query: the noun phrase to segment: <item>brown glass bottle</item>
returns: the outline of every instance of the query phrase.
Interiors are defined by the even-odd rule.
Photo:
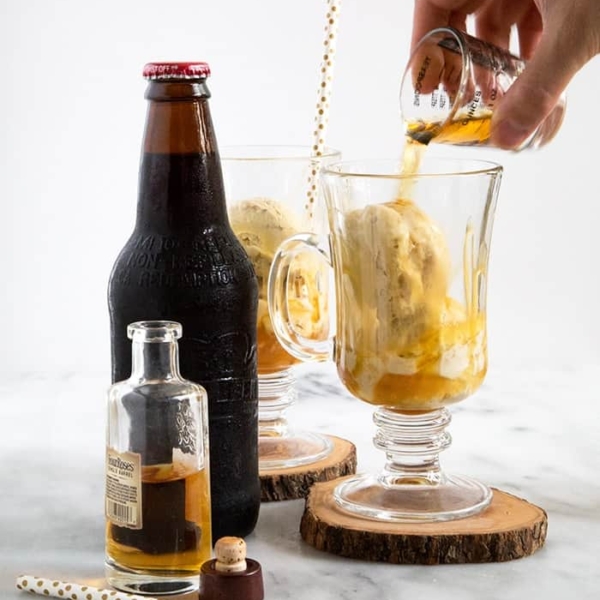
[[[260,504],[258,464],[256,333],[257,283],[251,263],[230,227],[227,215],[219,155],[208,103],[210,95],[206,82],[209,67],[204,63],[153,63],[145,67],[144,74],[149,81],[145,97],[149,101],[139,178],[137,217],[134,231],[117,259],[110,277],[108,299],[111,324],[112,382],[124,380],[131,374],[131,350],[126,326],[140,320],[169,320],[181,322],[186,333],[180,344],[180,369],[183,377],[201,384],[208,393],[213,540],[225,536],[247,536],[255,527]]]

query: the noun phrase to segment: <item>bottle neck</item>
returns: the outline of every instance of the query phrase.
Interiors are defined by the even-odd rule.
[[[132,370],[131,379],[139,382],[143,381],[172,380],[181,378],[179,371],[178,346],[177,342],[151,342],[133,341],[132,346]]]
[[[184,230],[196,231],[200,228],[227,222],[227,216],[219,154],[208,102],[210,94],[204,80],[194,81],[150,81],[145,95],[149,102],[146,121],[140,170],[137,227],[145,231],[167,234]]]

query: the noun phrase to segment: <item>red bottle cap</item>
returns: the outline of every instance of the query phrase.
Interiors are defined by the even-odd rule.
[[[145,65],[143,71],[144,78],[152,80],[177,79],[192,79],[205,78],[210,76],[210,66],[205,62],[152,62]]]

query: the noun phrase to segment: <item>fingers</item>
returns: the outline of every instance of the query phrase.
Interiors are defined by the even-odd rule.
[[[487,3],[477,12],[476,25],[476,35],[481,39],[491,43],[501,48],[509,49],[511,30],[512,25],[521,22],[526,14],[533,8],[536,10],[534,0],[496,0]]]
[[[543,28],[542,19],[537,6],[533,5],[522,17],[517,23],[518,34],[519,38],[519,56],[525,60],[529,60],[532,56],[534,51],[538,44],[541,37]]]
[[[523,72],[508,91],[497,107],[492,120],[492,128],[491,141],[494,145],[507,149],[518,147],[530,136],[555,107],[563,91],[574,74],[584,64],[585,60],[569,60],[559,45],[560,36],[547,30],[542,37],[532,58]]]
[[[466,15],[476,13],[476,36],[501,48],[508,48],[512,26],[516,25],[519,37],[520,56],[529,62],[524,71],[495,107],[492,123],[491,143],[503,148],[514,148],[526,141],[543,121],[559,123],[562,113],[557,104],[563,91],[572,77],[591,57],[600,52],[600,2],[596,0],[573,0],[564,2],[545,0],[415,0],[415,9],[412,44],[414,48],[424,35],[434,28],[451,25],[465,31]],[[453,75],[452,64],[436,49],[430,49],[430,55],[422,57],[423,63],[416,73],[423,81],[423,91],[434,85],[433,74],[437,69],[448,90],[451,85],[445,81]],[[423,64],[431,67],[432,82]]]
[[[509,47],[512,22],[506,20],[502,14],[498,12],[497,8],[500,3],[490,3],[477,15],[475,26],[476,36],[480,39],[505,49]]]
[[[463,12],[455,12],[450,15],[450,17],[448,25],[462,31],[467,32],[467,23],[466,25],[467,17],[467,13]]]
[[[449,23],[451,11],[447,9],[441,8],[434,3],[427,0],[416,0],[413,21],[413,26],[411,46],[413,50],[420,40],[430,31],[438,27],[447,26]]]
[[[413,86],[422,94],[429,94],[443,81],[447,91],[451,95],[456,92],[460,81],[461,67],[461,61],[458,55],[446,52],[437,46],[437,41],[430,40],[417,48],[419,43],[431,30],[441,27],[451,26],[466,31],[466,16],[490,0],[415,0],[415,9],[413,22],[412,43],[412,53],[410,65]]]
[[[415,0],[415,4],[411,48],[414,48],[424,35],[433,29],[440,27],[451,26],[466,30],[466,15],[473,13],[489,0]]]
[[[453,14],[451,10],[443,7],[444,2],[439,0],[416,0],[415,7],[412,43],[412,53],[410,65],[412,76],[413,85],[419,94],[430,94],[437,86],[446,71],[444,53],[441,48],[437,46],[437,41],[430,38],[418,46],[419,42],[432,30],[441,27],[448,26],[453,19]],[[446,3],[451,9],[452,0]]]

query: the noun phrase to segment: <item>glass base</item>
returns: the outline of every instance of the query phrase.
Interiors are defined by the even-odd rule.
[[[327,456],[333,450],[333,442],[326,436],[315,433],[295,430],[289,427],[286,415],[287,410],[296,400],[295,380],[292,369],[287,369],[273,374],[259,374],[259,471],[266,471],[290,468],[311,464],[318,461]]]
[[[375,520],[393,522],[427,522],[446,521],[464,518],[479,513],[491,503],[492,491],[486,486],[475,480],[461,476],[443,476],[440,481],[434,483],[416,479],[412,482],[388,484],[385,479],[369,475],[359,475],[342,481],[334,490],[333,495],[338,507],[349,513]]]
[[[199,589],[199,575],[187,572],[156,571],[150,572],[127,569],[107,559],[105,563],[105,573],[108,584],[118,590],[129,593],[147,595],[171,595],[195,592]]]
[[[333,442],[326,436],[310,432],[296,431],[288,432],[282,436],[259,436],[259,470],[264,471],[309,465],[326,457],[333,449]]]

